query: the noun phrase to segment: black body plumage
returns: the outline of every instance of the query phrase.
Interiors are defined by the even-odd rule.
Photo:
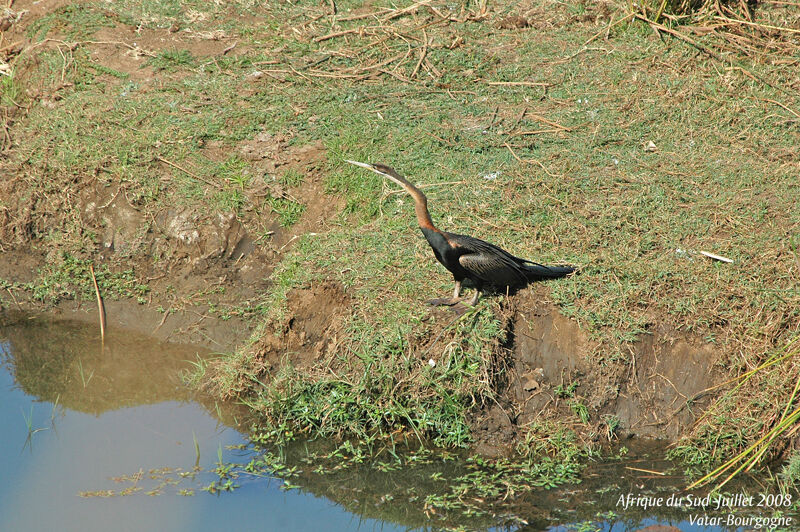
[[[415,210],[419,225],[437,260],[454,275],[455,289],[452,298],[433,300],[433,304],[453,305],[458,302],[463,281],[469,280],[477,289],[469,304],[475,305],[482,288],[489,286],[497,288],[518,288],[535,281],[563,277],[575,271],[573,267],[561,266],[547,266],[514,256],[501,248],[482,240],[469,236],[441,231],[433,225],[427,206],[427,198],[420,190],[391,168],[382,164],[371,164],[352,161],[346,161],[368,169],[402,186],[415,199]]]
[[[547,266],[514,256],[501,248],[490,243],[474,237],[422,228],[423,233],[433,250],[438,261],[453,274],[455,281],[469,280],[478,288],[485,286],[518,288],[535,281],[563,277],[575,271],[573,267]]]

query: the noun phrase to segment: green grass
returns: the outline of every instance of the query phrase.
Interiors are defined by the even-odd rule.
[[[488,307],[484,306],[452,324],[452,330],[442,341],[446,351],[430,350],[430,357],[438,359],[434,367],[408,352],[409,343],[422,333],[411,328],[420,322],[408,315],[394,323],[387,323],[378,331],[372,329],[375,325],[374,316],[366,317],[364,308],[358,308],[341,333],[348,339],[347,345],[326,362],[327,371],[294,368],[288,361],[279,371],[266,375],[254,370],[253,365],[258,356],[257,348],[244,351],[232,365],[243,369],[239,371],[222,370],[217,376],[216,388],[223,390],[251,389],[255,392],[243,400],[255,411],[261,413],[271,428],[332,436],[354,436],[368,441],[389,428],[402,430],[403,438],[446,446],[464,446],[471,440],[466,415],[476,400],[491,397],[490,380],[496,370],[491,365],[493,358],[489,348],[501,333],[500,324]],[[404,315],[401,309],[390,305],[384,312]]]
[[[56,34],[62,35],[71,41],[87,39],[101,28],[114,26],[114,22],[100,6],[87,3],[82,3],[64,6],[33,21],[27,28],[27,37],[34,41],[41,41]]]
[[[148,65],[152,66],[157,71],[161,71],[174,72],[183,69],[191,68],[196,66],[196,60],[189,50],[162,50],[159,54],[148,61]]]
[[[0,105],[5,106],[10,106],[23,103],[24,93],[23,89],[15,80],[14,75],[5,75],[0,77]]]
[[[239,1],[229,9],[214,4],[137,0],[62,8],[28,25],[28,37],[82,40],[75,48],[44,44],[16,60],[27,77],[4,82],[21,96],[26,88],[58,92],[53,105],[33,104],[13,130],[20,144],[10,158],[11,169],[24,178],[16,213],[26,235],[50,248],[52,260],[28,288],[40,299],[89,295],[85,268],[97,248],[95,229],[82,222],[81,201],[62,192],[81,186],[124,187],[127,200],[147,217],[175,205],[236,214],[251,234],[266,235],[273,219],[290,228],[306,211],[302,199],[261,194],[261,182],[302,188],[307,178],[300,169],[266,172],[259,162],[239,156],[238,147],[262,132],[286,135],[285,151],[322,140],[327,160],[318,166],[330,201],[340,197],[344,207],[319,235],[299,237],[283,251],[256,314],[267,321],[250,345],[215,367],[217,389],[243,398],[275,427],[297,426],[325,434],[368,435],[395,430],[450,446],[469,443],[468,410],[495,397],[491,380],[504,334],[499,297],[483,301],[469,319],[457,322],[420,362],[412,351],[448,323],[431,315],[423,300],[450,292],[453,280],[434,260],[415,224],[411,202],[376,176],[343,163],[343,158],[388,163],[425,188],[435,222],[444,229],[485,238],[519,255],[544,263],[564,262],[580,266],[580,275],[547,285],[553,302],[596,341],[593,365],[627,364],[630,345],[658,327],[713,339],[722,354],[716,364],[732,372],[757,365],[800,320],[800,292],[796,281],[800,195],[797,178],[798,98],[784,88],[798,83],[790,62],[738,59],[751,75],[718,63],[677,41],[661,41],[643,24],[617,24],[606,39],[584,44],[607,24],[578,23],[573,16],[591,8],[584,3],[534,4],[555,31],[498,29],[495,18],[444,23],[426,10],[377,24],[371,18],[336,22],[316,3],[258,5]],[[265,374],[257,349],[259,338],[282,327],[288,291],[324,280],[335,281],[347,291],[353,309],[341,331],[345,339],[329,374],[317,366]],[[163,32],[176,23],[185,47],[153,50],[153,58],[132,60],[130,72],[104,65],[92,55],[91,34],[114,23]],[[742,449],[763,426],[756,422],[772,383],[765,381],[746,415],[737,415],[738,396],[692,437],[710,445],[682,444],[687,462],[711,463],[711,443]],[[140,272],[113,274],[97,269],[102,288],[141,298],[148,290]],[[218,29],[237,47],[230,54],[209,56],[197,42]],[[710,261],[697,252],[708,251],[735,259],[733,265]],[[343,17],[362,3],[336,3]],[[516,3],[491,6],[494,14],[518,9]],[[325,40],[319,37],[347,29],[354,32]],[[584,420],[586,406],[574,402],[575,413]],[[441,7],[459,17],[460,6]],[[382,0],[369,9],[394,6]]]
[[[45,266],[38,272],[39,276],[35,281],[14,287],[26,289],[35,300],[53,304],[65,299],[78,299],[91,300],[95,295],[90,273],[90,267],[91,261],[77,258],[65,253],[51,264]],[[146,303],[149,287],[138,280],[133,270],[117,271],[110,271],[108,266],[104,265],[96,269],[96,279],[103,298],[120,299],[124,298],[136,300],[140,303]]]

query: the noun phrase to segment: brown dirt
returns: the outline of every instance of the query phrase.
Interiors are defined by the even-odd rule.
[[[330,282],[306,288],[291,290],[287,295],[287,313],[279,335],[268,334],[264,336],[254,350],[266,363],[267,369],[274,371],[288,362],[295,368],[307,368],[326,357],[337,344],[337,332],[349,309],[349,300],[340,285]]]
[[[101,235],[96,266],[105,262],[112,268],[133,268],[141,279],[146,279],[150,287],[148,306],[128,305],[123,302],[105,301],[106,313],[110,322],[166,340],[196,342],[216,350],[231,350],[251,331],[245,321],[234,318],[222,322],[209,314],[209,298],[214,297],[216,306],[235,305],[267,290],[271,271],[282,255],[301,234],[325,231],[326,220],[340,210],[340,202],[325,196],[319,169],[326,153],[320,144],[295,148],[285,147],[279,160],[307,176],[302,185],[287,189],[284,193],[305,205],[306,210],[300,220],[290,228],[281,228],[276,220],[265,221],[274,233],[263,245],[257,245],[246,228],[261,225],[263,220],[238,219],[233,213],[218,212],[206,213],[183,207],[166,208],[153,214],[140,211],[126,199],[124,188],[113,190],[86,183],[79,194],[83,225]],[[18,246],[5,252],[0,260],[0,277],[16,283],[29,283],[48,258],[46,254],[26,246]],[[97,320],[94,302],[67,302],[59,304],[58,312],[80,311],[75,319]],[[25,292],[10,292],[19,307],[33,305]],[[268,188],[263,184],[249,192],[255,197]],[[166,314],[153,310],[159,306],[170,311]],[[215,296],[208,295],[216,289],[221,293]],[[161,259],[154,262],[153,255]]]
[[[710,343],[664,327],[659,328],[629,346],[631,363],[610,361],[601,365],[589,361],[599,359],[593,355],[599,346],[571,320],[563,316],[547,298],[547,288],[535,285],[508,299],[506,311],[510,372],[500,389],[501,399],[499,403],[477,413],[473,424],[481,452],[488,454],[505,453],[518,434],[518,429],[537,421],[556,417],[563,421],[571,422],[578,432],[595,438],[607,435],[607,420],[614,418],[620,422],[615,432],[616,437],[641,437],[673,440],[694,423],[697,413],[703,412],[713,396],[704,392],[722,380],[723,374],[714,367],[719,355]],[[589,415],[589,424],[582,424],[569,404],[576,402],[586,405]],[[558,391],[568,390],[571,384],[577,384],[572,393]]]
[[[268,289],[271,271],[300,235],[326,231],[326,222],[342,209],[340,200],[325,195],[322,170],[327,152],[321,143],[299,146],[292,145],[293,132],[263,132],[233,148],[212,141],[203,146],[203,154],[213,161],[225,161],[233,152],[251,161],[255,176],[246,192],[248,204],[239,217],[232,212],[202,212],[177,204],[154,211],[130,200],[124,182],[108,188],[90,176],[70,185],[71,197],[53,197],[44,202],[24,194],[27,185],[17,178],[0,182],[0,195],[13,199],[0,207],[0,277],[17,285],[35,281],[37,272],[60,250],[37,245],[38,238],[53,228],[64,227],[63,218],[73,205],[78,207],[80,226],[98,235],[98,248],[92,259],[96,268],[106,264],[113,272],[133,268],[138,279],[150,287],[147,305],[105,299],[105,309],[110,326],[121,326],[165,340],[197,343],[216,350],[232,350],[252,333],[248,321],[234,317],[223,320],[210,312],[212,306],[223,309],[240,305]],[[157,82],[145,60],[162,50],[188,50],[200,61],[244,52],[225,32],[204,33],[185,28],[154,29],[138,28],[119,23],[112,27],[103,27],[82,45],[97,63],[126,74],[146,91]],[[14,3],[15,12],[23,14],[3,34],[5,59],[17,54],[28,44],[25,31],[32,22],[71,3],[62,1],[44,3],[21,0]],[[269,196],[286,198],[305,205],[304,215],[290,228],[281,227],[275,214],[259,212],[258,206]],[[94,322],[98,320],[95,301],[61,301],[54,312],[76,319]],[[24,290],[7,289],[0,302],[19,309],[42,309]],[[28,98],[56,102],[60,87],[28,87]],[[289,170],[303,175],[303,182],[295,187],[280,186],[277,176]],[[179,170],[163,163],[157,170],[164,173],[165,184]],[[13,133],[13,116],[5,116],[4,126]],[[56,42],[45,42],[41,48],[57,46]],[[134,49],[122,43],[136,43]],[[109,76],[108,83],[120,82]],[[257,241],[256,234],[268,236]]]

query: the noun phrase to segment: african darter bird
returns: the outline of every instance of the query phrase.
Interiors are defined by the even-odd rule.
[[[418,223],[436,258],[454,276],[455,286],[452,298],[439,298],[428,302],[434,305],[454,305],[460,301],[462,282],[468,279],[476,287],[476,291],[468,304],[474,306],[477,302],[484,286],[516,288],[524,286],[530,282],[563,277],[573,272],[575,268],[563,266],[546,266],[517,257],[494,245],[474,237],[446,232],[435,227],[427,207],[427,198],[420,190],[390,167],[382,164],[371,164],[348,160],[346,162],[368,169],[386,178],[399,185],[414,198]]]

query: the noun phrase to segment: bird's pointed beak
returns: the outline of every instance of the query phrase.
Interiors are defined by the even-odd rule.
[[[371,170],[371,171],[375,171],[372,165],[366,163],[350,160],[344,160],[345,162],[358,166]]]

